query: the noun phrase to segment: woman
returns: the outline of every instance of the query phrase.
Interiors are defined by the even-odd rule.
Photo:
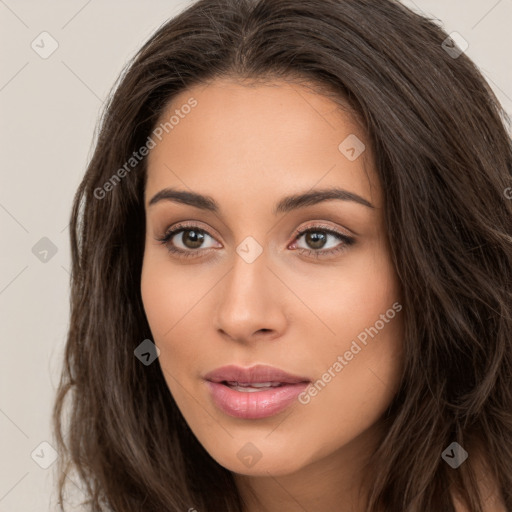
[[[72,260],[72,312],[63,373],[54,411],[55,430],[62,456],[60,492],[68,469],[74,468],[85,485],[90,510],[143,511],[387,511],[430,512],[434,510],[479,512],[512,510],[512,203],[510,199],[512,149],[500,105],[475,66],[438,26],[392,0],[200,0],[163,26],[145,44],[122,77],[106,109],[94,154],[76,196],[71,219]],[[69,418],[62,422],[69,394]]]

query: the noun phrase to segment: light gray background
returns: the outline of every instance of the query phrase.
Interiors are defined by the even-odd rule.
[[[64,0],[56,1],[0,0],[0,124],[1,156],[0,219],[2,243],[0,280],[1,342],[0,369],[0,512],[37,512],[57,509],[53,485],[55,464],[44,470],[30,456],[37,447],[35,458],[39,463],[49,459],[48,447],[38,448],[41,442],[52,442],[50,417],[68,324],[68,300],[70,257],[67,229],[73,195],[84,173],[92,148],[93,133],[103,101],[127,60],[162,23],[191,3],[173,0],[134,1]],[[447,32],[457,31],[469,42],[467,53],[480,67],[508,113],[512,114],[512,69],[510,56],[512,48],[512,0],[405,0],[406,5],[440,19]],[[42,47],[38,34],[46,30],[58,43],[58,49],[47,59],[42,58],[30,47],[33,39]],[[44,236],[58,248],[56,254],[43,263],[31,249]]]

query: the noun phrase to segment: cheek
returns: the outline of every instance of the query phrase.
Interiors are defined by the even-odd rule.
[[[375,324],[392,306],[396,302],[400,302],[401,298],[398,277],[386,251],[380,245],[373,250],[365,248],[349,255],[342,265],[335,267],[321,267],[313,268],[308,272],[303,272],[300,278],[289,276],[294,284],[294,290],[304,303],[315,314],[304,316],[312,323],[317,323],[317,331],[324,341],[321,346],[328,352],[343,349],[348,342]],[[392,320],[383,330],[389,331]],[[299,323],[307,320],[297,319]],[[389,313],[394,316],[394,309]]]
[[[171,264],[166,254],[148,251],[144,259],[141,276],[141,295],[146,316],[153,336],[153,340],[160,350],[159,362],[172,392],[175,386],[170,376],[177,377],[181,380],[188,379],[197,372],[194,364],[197,360],[198,353],[204,352],[202,344],[207,342],[206,336],[208,317],[204,311],[212,290],[217,280],[211,271],[198,269],[193,266],[180,266]]]
[[[403,362],[402,355],[402,319],[399,314],[381,329],[368,329],[372,334],[367,337],[365,343],[360,342],[357,337],[349,338],[332,351],[323,372],[313,384],[309,392],[311,397],[305,407],[311,407],[311,415],[319,419],[330,420],[326,423],[319,421],[318,426],[326,436],[334,440],[341,438],[346,442],[374,424],[388,407],[397,391]]]
[[[150,257],[145,257],[142,269],[141,280],[141,293],[143,304],[147,319],[156,342],[172,327],[177,305],[176,294],[171,293],[171,279],[168,273],[163,272],[163,266],[155,264]]]
[[[398,387],[402,363],[403,315],[398,277],[386,253],[373,252],[351,260],[349,268],[331,274],[331,279],[322,281],[324,293],[318,288],[311,297],[310,306],[330,330],[309,354],[316,379],[301,403],[310,410],[311,416],[320,419],[317,427],[332,439],[337,437],[328,425],[343,426],[337,432],[344,437],[357,434],[375,422],[390,403]],[[304,292],[311,285],[311,279],[304,279],[302,284]],[[332,419],[332,423],[324,423],[325,419]]]
[[[164,251],[156,251],[150,248],[145,255],[142,268],[141,279],[141,294],[145,312],[154,337],[161,341],[172,338],[176,326],[182,323],[187,323],[189,315],[194,314],[194,310],[202,298],[213,285],[214,281],[211,274],[194,271],[191,266],[183,266],[171,265],[168,257]]]
[[[386,312],[396,301],[383,301],[381,308],[377,303],[365,315],[354,318],[349,315],[340,315],[336,327],[338,334],[335,342],[321,346],[310,354],[311,361],[315,360],[316,377],[305,394],[299,398],[300,403],[296,418],[297,440],[307,436],[315,439],[319,444],[311,441],[313,453],[308,456],[316,459],[327,456],[371,429],[379,420],[389,406],[398,389],[403,362],[402,351],[403,328],[402,313],[391,309],[394,318],[388,319],[388,323],[378,323],[379,315]],[[308,422],[301,427],[300,418],[308,418]]]

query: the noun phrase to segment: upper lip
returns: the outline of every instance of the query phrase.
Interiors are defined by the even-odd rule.
[[[256,383],[275,382],[295,384],[305,382],[311,382],[308,378],[290,374],[278,368],[265,365],[257,365],[247,368],[232,365],[228,365],[213,370],[205,375],[205,379],[212,382],[221,382],[226,381],[244,383]]]

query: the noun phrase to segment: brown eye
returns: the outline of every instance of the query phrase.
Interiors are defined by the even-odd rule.
[[[186,229],[181,231],[181,243],[186,247],[190,249],[197,249],[201,247],[201,245],[204,241],[205,237],[205,233],[199,230],[195,229]]]
[[[180,224],[169,230],[161,237],[157,238],[170,252],[180,257],[190,258],[200,256],[214,248],[215,239],[206,231],[194,225]],[[210,245],[205,245],[210,240]]]
[[[317,258],[324,257],[334,256],[341,253],[346,250],[355,243],[355,239],[352,237],[323,226],[315,226],[297,232],[294,245],[298,252],[309,256],[313,256]],[[303,238],[303,246],[298,242]]]
[[[327,235],[319,231],[310,231],[305,234],[304,240],[311,248],[316,249],[322,249],[325,244],[327,240]]]

